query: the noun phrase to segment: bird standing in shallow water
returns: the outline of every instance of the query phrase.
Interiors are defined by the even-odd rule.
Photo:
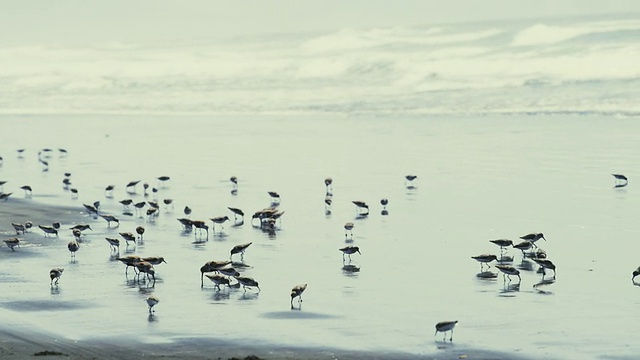
[[[228,207],[229,210],[233,213],[234,213],[234,220],[237,221],[237,217],[240,216],[242,221],[244,220],[244,213],[241,209],[232,207]]]
[[[349,259],[350,262],[351,260],[351,254],[353,254],[356,252],[360,254],[359,247],[355,246],[349,246],[339,249],[343,254],[343,263],[345,260],[344,255],[348,255]]]
[[[483,264],[485,264],[490,268],[489,262],[493,261],[497,261],[497,256],[492,254],[481,254],[483,255],[473,256],[471,257],[481,264],[481,272],[483,269]]]
[[[19,246],[20,239],[13,237],[13,238],[5,239],[4,241],[9,248],[12,250],[10,251],[15,251],[14,248],[15,246]]]
[[[298,300],[300,304],[302,301],[302,296],[301,298],[302,293],[306,290],[307,286],[307,284],[300,284],[298,285],[297,285],[292,288],[290,296],[291,296],[291,306],[293,309],[293,302],[296,297],[298,297]]]
[[[508,265],[496,265],[496,269],[497,267],[502,273],[503,271],[503,278],[504,280],[505,276],[509,278],[509,280],[511,280],[510,275],[514,275],[518,276],[519,280],[520,281],[521,281],[520,272],[512,266]]]
[[[55,285],[58,285],[59,280],[64,270],[63,268],[54,268],[50,270],[50,275],[51,283],[49,283],[53,286],[55,281]]]
[[[345,237],[346,239],[349,233],[351,236],[351,238],[353,238],[353,234],[352,230],[354,227],[354,223],[352,222],[348,222],[344,224],[345,233]]]
[[[544,233],[529,233],[531,234],[527,234],[520,237],[520,239],[530,241],[533,246],[537,248],[537,245],[534,243],[541,239],[545,240],[546,242],[546,239],[543,234]]]
[[[73,258],[75,258],[75,255],[78,250],[79,250],[79,246],[80,246],[78,242],[74,240],[68,243],[68,250],[70,251],[72,259]]]
[[[446,333],[447,331],[451,331],[450,339],[448,340],[452,341],[453,331],[454,327],[458,322],[457,320],[455,321],[445,321],[437,323],[435,326],[436,332],[435,330],[434,337],[439,332],[443,332],[444,336],[443,341],[447,340],[446,339]]]
[[[326,187],[326,195],[331,195],[332,193],[332,182],[333,182],[332,178],[328,177],[329,178],[325,178],[324,182]]]
[[[153,296],[153,295],[146,298],[146,302],[148,306],[148,309],[150,314],[154,312],[156,311],[152,308],[159,303],[159,299],[155,296]]]
[[[140,241],[144,240],[143,239],[143,235],[145,232],[145,228],[141,225],[139,226],[137,226],[135,230],[136,232],[140,237]]]
[[[106,240],[109,244],[112,251],[117,252],[119,251],[119,241],[118,239],[105,237]]]
[[[234,246],[231,250],[230,253],[230,258],[235,254],[241,254],[241,259],[243,260],[244,253],[248,247],[253,243],[251,242],[247,243]]]
[[[632,276],[632,281],[635,282],[635,280],[634,280],[636,276],[640,275],[640,267],[637,268],[637,269],[633,271]]]
[[[352,203],[356,205],[359,213],[359,215],[367,215],[369,212],[369,207],[365,202],[361,201],[352,201]]]
[[[617,181],[615,186],[616,188],[623,187],[628,185],[628,179],[625,175],[619,174],[612,174]]]

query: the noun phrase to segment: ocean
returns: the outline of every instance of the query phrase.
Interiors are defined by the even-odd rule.
[[[456,346],[502,351],[535,358],[632,358],[638,351],[631,308],[639,303],[631,273],[639,264],[637,258],[634,183],[640,164],[640,129],[637,103],[640,21],[629,17],[449,25],[415,28],[347,29],[331,33],[284,34],[213,42],[202,40],[58,46],[0,47],[0,125],[0,146],[2,191],[35,203],[72,206],[90,225],[74,261],[67,250],[73,224],[63,224],[60,236],[41,246],[42,231],[22,235],[25,244],[12,253],[6,246],[0,250],[3,290],[0,294],[0,311],[8,323],[23,323],[79,341],[117,335],[156,343],[186,337],[202,337],[246,343],[406,352],[417,355],[456,351]],[[501,252],[489,239],[518,239],[530,232],[543,232],[546,238],[537,242],[557,267],[557,275],[538,273],[538,266],[515,249],[505,251],[523,279],[507,281],[491,263],[495,278],[484,278],[474,255]],[[261,290],[216,290],[207,278],[201,288],[199,267],[209,260],[227,260],[232,246],[252,241],[239,271],[258,280]],[[146,226],[145,241],[120,249],[120,255],[163,256],[168,263],[158,265],[155,284],[136,281],[112,255],[105,239],[140,225]],[[226,215],[233,219],[204,239],[184,230],[178,221],[187,205],[193,209],[192,220]],[[282,216],[273,232],[263,231],[249,220],[252,213],[272,205],[267,191],[278,191]],[[155,220],[124,209],[118,201],[127,198],[137,201],[173,199],[173,206],[162,206]],[[82,205],[95,202],[122,220],[118,228],[87,215]],[[459,320],[452,344],[434,335],[434,324],[444,320]],[[308,283],[300,308],[290,309],[290,289],[300,283]],[[66,268],[58,288],[50,288],[47,273],[53,266]],[[339,248],[349,245],[359,246],[361,253],[344,260]],[[76,200],[61,184],[66,171],[79,194]],[[155,317],[149,317],[144,297],[158,295]],[[244,209],[245,223],[235,224],[228,206]],[[327,176],[333,178],[332,206],[325,206]],[[612,172],[629,176],[629,186],[617,188]],[[368,202],[371,213],[359,216],[353,200]],[[11,219],[0,219],[3,237],[12,236]],[[37,159],[44,148],[51,148],[47,168]],[[135,195],[127,193],[126,183],[140,179]],[[354,222],[353,237],[345,235],[344,223]],[[28,198],[18,187],[29,184],[34,194]],[[158,189],[144,196],[141,184]],[[409,173],[419,176],[412,184],[404,179]],[[228,178],[238,176],[237,192]],[[103,190],[115,184],[112,198]],[[165,184],[156,178],[171,176]]]

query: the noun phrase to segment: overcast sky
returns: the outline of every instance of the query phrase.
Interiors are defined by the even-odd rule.
[[[138,40],[154,38],[197,38],[217,36],[223,37],[259,34],[375,27],[429,25],[456,22],[472,22],[488,20],[534,18],[565,17],[606,14],[640,14],[640,0],[414,0],[308,0],[259,0],[255,1],[173,0],[118,0],[96,1],[74,0],[0,0],[0,44],[22,44]]]

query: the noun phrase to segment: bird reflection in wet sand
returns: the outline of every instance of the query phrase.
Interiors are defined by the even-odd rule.
[[[344,264],[342,268],[343,272],[347,275],[353,274],[359,272],[360,272],[361,268],[355,265],[351,264]]]
[[[297,285],[292,288],[290,296],[291,296],[291,309],[295,309],[294,304],[294,300],[297,296],[298,300],[298,308],[296,309],[300,310],[302,301],[303,301],[301,296],[304,291],[306,290],[307,286],[307,284],[300,284],[298,285]]]
[[[541,281],[533,285],[533,288],[539,292],[537,293],[548,295],[553,294],[553,292],[546,290],[545,290],[541,287],[546,286],[553,284],[557,280],[553,279],[542,279]]]

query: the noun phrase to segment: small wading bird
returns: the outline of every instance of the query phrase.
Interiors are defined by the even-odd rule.
[[[369,207],[365,202],[361,201],[352,201],[352,203],[356,205],[359,215],[367,215],[369,212]]]
[[[620,174],[612,174],[616,180],[616,184],[615,187],[617,188],[627,186],[628,182],[628,178],[624,175]]]
[[[243,219],[244,221],[244,213],[241,209],[237,208],[229,207],[228,208],[234,215],[234,220],[237,221],[237,217],[240,216],[242,221]]]
[[[250,277],[239,276],[235,276],[235,279],[242,285],[245,292],[246,292],[247,287],[252,288],[254,287],[258,289],[258,293],[261,290],[257,281],[254,279]]]
[[[49,273],[51,281],[50,283],[52,286],[54,285],[58,285],[59,280],[64,270],[63,268],[52,268]]]
[[[525,251],[530,249],[532,248],[532,244],[530,241],[526,240],[516,244],[512,245],[512,247],[517,249],[520,250],[521,250],[523,256],[525,256]]]
[[[113,185],[109,185],[105,188],[104,193],[105,191],[105,197],[112,197],[113,195],[113,191],[115,188],[115,186]]]
[[[12,193],[0,193],[0,200],[2,200],[7,201],[9,197],[10,195],[11,197]]]
[[[352,238],[353,238],[353,234],[352,230],[354,227],[354,223],[352,222],[348,222],[344,224],[345,234],[345,239],[350,233],[351,237]]]
[[[224,228],[222,224],[225,222],[230,220],[228,216],[219,216],[221,217],[210,218],[213,224],[212,223],[212,228],[215,233],[215,226],[216,224],[220,225],[221,230]]]
[[[149,313],[151,314],[156,311],[153,309],[155,305],[156,305],[159,303],[159,299],[155,296],[154,297],[153,295],[146,298],[146,302],[148,306]]]
[[[293,309],[293,302],[296,297],[298,297],[298,302],[300,303],[303,301],[301,296],[304,291],[306,290],[307,286],[307,284],[301,284],[297,285],[292,288],[290,296],[291,296],[291,306]]]
[[[410,187],[412,187],[412,182],[418,177],[415,175],[406,175],[405,178],[405,186]]]
[[[325,178],[324,182],[326,187],[326,193],[327,195],[332,194],[332,182],[333,182],[332,178],[328,177],[329,178]]]
[[[358,246],[348,246],[340,249],[339,249],[343,254],[343,263],[345,260],[345,255],[348,255],[349,259],[350,262],[351,260],[351,254],[353,254],[356,252],[359,254],[361,254]]]
[[[205,274],[205,276],[211,280],[215,285],[216,289],[220,290],[220,285],[227,285],[228,288],[230,285],[230,281],[228,277],[226,276],[221,275],[217,274],[209,275],[211,274]]]
[[[126,276],[128,273],[128,269],[129,267],[133,267],[137,274],[136,264],[141,261],[142,261],[141,257],[136,255],[127,255],[129,256],[121,257],[120,257],[116,259],[126,265],[125,274]]]
[[[27,185],[24,185],[19,188],[25,191],[25,197],[27,197],[31,195],[32,194],[32,190],[31,186]]]
[[[529,233],[531,234],[527,234],[520,237],[520,239],[530,241],[533,246],[537,248],[537,245],[534,243],[541,239],[545,240],[546,242],[546,239],[543,234],[544,233]]]
[[[4,241],[6,244],[11,250],[11,251],[15,251],[14,248],[16,246],[20,247],[19,246],[20,239],[14,237],[13,238],[5,239]]]
[[[45,238],[49,234],[55,234],[57,238],[58,236],[58,230],[51,226],[48,226],[38,225],[39,228],[43,230]]]
[[[127,246],[129,242],[134,242],[135,245],[136,237],[130,232],[120,232],[119,235],[122,236],[127,243]]]
[[[633,271],[632,276],[632,281],[635,282],[635,277],[639,275],[640,275],[640,267],[637,268],[637,269]]]
[[[243,259],[244,253],[248,247],[253,243],[251,242],[248,243],[240,244],[233,247],[230,251],[230,259],[234,254],[238,254],[239,253],[241,257],[241,259]]]
[[[517,269],[512,266],[508,265],[496,265],[496,269],[497,267],[503,274],[503,279],[505,279],[505,277],[509,278],[509,281],[511,281],[511,277],[509,276],[513,275],[518,276],[519,281],[521,281],[520,273]]]
[[[490,240],[490,242],[495,244],[499,246],[502,253],[503,250],[504,251],[505,248],[510,247],[513,245],[513,241],[508,239],[497,239],[495,240]]]
[[[119,227],[119,219],[112,215],[104,214],[99,215],[105,220],[107,221],[108,225],[108,227],[110,227],[110,223],[113,222],[117,223]]]
[[[479,262],[481,266],[481,271],[483,271],[483,265],[485,264],[487,265],[487,269],[490,268],[489,262],[493,261],[497,261],[497,256],[492,254],[480,254],[482,255],[472,256],[472,258]]]
[[[79,250],[79,246],[80,246],[78,242],[74,240],[68,243],[68,250],[70,251],[72,259],[73,258],[75,258],[75,255],[78,250]]]
[[[138,225],[135,230],[136,232],[139,236],[141,242],[143,239],[143,234],[145,233],[145,229],[142,225]]]
[[[117,252],[119,251],[119,240],[114,238],[105,237],[106,240],[109,244],[112,251]]]
[[[279,203],[280,201],[280,195],[276,192],[272,191],[268,191],[268,193],[271,198],[272,203]]]
[[[17,235],[20,234],[21,231],[23,235],[25,231],[25,227],[24,224],[17,223],[13,223],[13,222],[11,223],[13,227],[16,232]]]
[[[204,274],[207,273],[216,271],[227,266],[231,264],[231,261],[217,261],[213,260],[215,261],[210,261],[206,263],[200,268],[201,274],[201,287],[203,287],[203,282]]]
[[[543,278],[545,274],[545,270],[548,269],[553,270],[554,274],[553,276],[555,279],[556,275],[556,266],[550,260],[544,259],[540,259],[534,258],[533,261],[539,265],[542,268]]]
[[[453,332],[454,328],[458,322],[457,320],[455,321],[446,321],[440,322],[435,325],[435,331],[434,336],[436,336],[438,332],[443,332],[444,336],[443,341],[446,341],[446,333],[447,331],[451,331],[450,337],[449,341],[452,341]]]
[[[135,190],[136,185],[141,181],[139,180],[135,180],[137,181],[132,181],[127,184],[126,186],[127,192],[131,194],[135,194],[136,192],[136,188]],[[130,191],[129,192],[129,188],[134,188]]]

